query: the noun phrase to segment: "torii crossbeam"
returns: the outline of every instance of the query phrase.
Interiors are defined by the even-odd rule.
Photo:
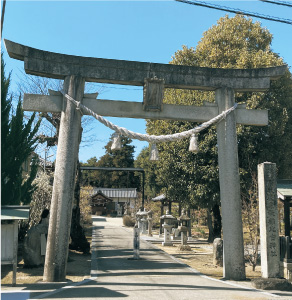
[[[100,115],[136,118],[180,120],[198,122],[206,121],[233,106],[235,102],[234,92],[257,91],[266,91],[270,86],[270,81],[278,78],[286,72],[287,66],[256,69],[224,69],[202,68],[187,66],[81,57],[48,52],[36,49],[5,40],[6,48],[10,57],[24,61],[24,67],[27,74],[42,76],[52,78],[64,79],[64,92],[76,100],[81,102]],[[81,116],[76,111],[74,105],[58,93],[54,93],[48,96],[26,94],[24,98],[24,109],[34,111],[61,112],[60,133],[56,161],[47,248],[44,275],[44,281],[64,281],[66,274],[66,265],[68,253],[68,246],[75,173],[78,154]],[[236,123],[242,124],[263,126],[268,124],[268,115],[266,111],[250,110],[241,105],[236,111],[231,113],[217,125],[220,187],[220,194],[222,211],[224,244],[224,275],[225,279],[240,280],[245,279],[245,272],[243,238],[238,159],[236,128]],[[144,86],[144,98],[142,103],[102,100],[97,100],[91,95],[84,95],[84,87],[85,81]],[[195,89],[215,91],[216,104],[207,104],[203,107],[168,105],[163,103],[163,88]]]

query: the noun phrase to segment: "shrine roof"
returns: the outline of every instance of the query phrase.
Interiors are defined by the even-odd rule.
[[[112,188],[105,188],[95,187],[93,193],[93,195],[97,194],[99,191],[107,197],[112,198],[137,198],[137,189],[135,188],[116,188],[118,189]]]
[[[1,209],[1,220],[27,220],[29,217],[29,211],[30,207],[27,205],[23,206],[15,205],[10,205],[8,206],[2,206]]]
[[[279,198],[283,200],[288,197],[292,197],[292,180],[286,179],[284,180],[278,180],[277,185],[277,193]]]

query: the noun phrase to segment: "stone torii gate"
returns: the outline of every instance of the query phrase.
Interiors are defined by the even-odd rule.
[[[106,116],[152,119],[163,119],[199,122],[207,121],[231,107],[235,104],[234,92],[256,91],[261,92],[267,90],[270,85],[270,80],[274,80],[285,74],[286,66],[246,70],[240,69],[222,69],[202,68],[187,66],[83,57],[59,54],[40,50],[5,40],[6,48],[10,57],[24,61],[25,72],[29,74],[60,79],[64,79],[64,92],[100,115]],[[64,281],[66,274],[66,265],[68,253],[68,246],[75,173],[80,139],[81,117],[75,106],[59,93],[48,96],[24,94],[23,110],[49,112],[61,112],[60,134],[57,152],[47,249],[44,273],[44,281],[54,282]],[[245,280],[245,274],[244,253],[239,176],[236,124],[241,124],[261,126],[268,124],[268,112],[261,110],[248,110],[242,105],[217,124],[220,187],[224,242],[224,278],[234,280]],[[84,95],[84,87],[85,81],[140,86],[144,86],[144,103],[103,100],[97,100],[88,95]],[[163,104],[163,88],[193,89],[215,91],[216,104],[206,104],[200,107]]]

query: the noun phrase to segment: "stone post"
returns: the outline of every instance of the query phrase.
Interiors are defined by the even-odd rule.
[[[219,266],[222,267],[223,265],[223,240],[220,238],[216,238],[213,243],[213,263],[215,266]]]
[[[187,228],[184,226],[182,226],[181,231],[181,245],[187,245]]]
[[[137,260],[140,259],[140,230],[137,225],[134,226],[133,233],[133,259]]]
[[[53,190],[50,213],[50,217],[46,255],[44,270],[44,281],[49,282],[57,282],[64,281],[66,276],[66,268],[67,264],[72,208],[72,204],[74,196],[74,186],[78,156],[81,128],[81,115],[76,109],[75,105],[63,97],[63,109],[61,115],[60,132],[59,134]],[[81,77],[72,75],[65,77],[64,84],[64,92],[78,101],[82,101],[83,97],[85,80]]]
[[[246,278],[245,271],[243,235],[242,221],[239,174],[238,153],[236,127],[235,112],[231,112],[225,119],[218,123],[217,128],[218,154],[220,186],[220,197],[221,201],[223,225],[224,247],[223,246],[224,258],[223,276],[225,279],[236,280],[243,280]],[[235,102],[233,89],[225,87],[216,90],[215,95],[219,110],[219,114],[223,111],[233,106]]]
[[[259,202],[260,231],[261,249],[261,270],[263,278],[267,278],[280,277],[280,258],[279,235],[278,218],[277,195],[276,166],[277,165],[273,163],[266,162],[258,165],[258,180]]]

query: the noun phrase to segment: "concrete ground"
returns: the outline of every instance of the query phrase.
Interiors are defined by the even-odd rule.
[[[78,283],[71,284],[51,284],[41,283],[28,287],[8,288],[2,289],[1,300],[51,299],[113,299],[117,298],[157,300],[176,299],[182,300],[193,299],[272,299],[276,298],[287,299],[292,299],[292,292],[266,292],[253,289],[248,282],[237,282],[223,281],[210,278],[183,264],[141,238],[140,260],[133,260],[133,238],[132,231],[122,227],[122,218],[113,218],[93,217],[92,264],[91,278]]]

